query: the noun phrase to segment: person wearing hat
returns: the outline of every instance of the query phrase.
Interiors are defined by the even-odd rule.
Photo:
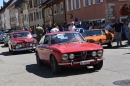
[[[75,31],[76,29],[76,28],[73,21],[72,21],[70,26],[69,27],[69,31]]]

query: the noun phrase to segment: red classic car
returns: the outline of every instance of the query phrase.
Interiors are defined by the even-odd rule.
[[[37,47],[37,43],[36,39],[34,39],[29,31],[25,31],[21,30],[21,31],[12,32],[10,35],[10,40],[8,42],[8,46],[9,44],[8,49],[9,47],[9,52],[12,52],[14,55],[16,51],[21,51],[30,50],[35,51],[36,45]]]
[[[100,70],[102,68],[103,64],[103,47],[97,44],[86,42],[79,32],[74,32],[68,31],[70,32],[63,32],[49,33],[42,37],[40,41],[38,46],[36,48],[36,57],[37,65],[41,66],[45,64],[45,63],[50,64],[52,69],[53,73],[59,73],[61,72],[61,68],[70,68],[74,67],[89,66],[93,66],[95,70]]]

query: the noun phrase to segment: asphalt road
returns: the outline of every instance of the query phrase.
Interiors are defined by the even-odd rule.
[[[42,67],[39,67],[36,65],[35,54],[31,52],[25,52],[17,53],[17,55],[12,55],[8,52],[8,48],[7,47],[3,47],[3,44],[0,44],[0,86],[130,86],[130,46],[126,46],[126,41],[124,41],[123,44],[125,46],[118,48],[115,47],[111,48],[111,49],[104,46],[104,58],[105,56],[104,64],[103,68],[99,71],[94,71],[91,67],[87,69],[88,68],[69,69],[70,70],[65,69],[63,73],[58,75],[56,75],[52,74],[50,67],[50,66],[47,65]]]

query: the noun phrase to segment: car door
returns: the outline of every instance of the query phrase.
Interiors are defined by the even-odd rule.
[[[40,55],[41,59],[45,61],[46,62],[48,62],[50,55],[50,51],[49,47],[50,41],[50,36],[49,35],[45,35],[45,37],[43,43],[40,43]]]

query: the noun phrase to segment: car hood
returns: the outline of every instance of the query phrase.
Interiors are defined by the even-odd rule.
[[[33,42],[34,38],[15,38],[13,39],[12,40],[12,41],[17,43],[26,42]]]
[[[81,43],[72,43],[60,44],[52,45],[51,48],[58,50],[62,53],[69,53],[74,52],[87,51],[96,50],[103,49],[103,47],[97,44],[85,42]]]

